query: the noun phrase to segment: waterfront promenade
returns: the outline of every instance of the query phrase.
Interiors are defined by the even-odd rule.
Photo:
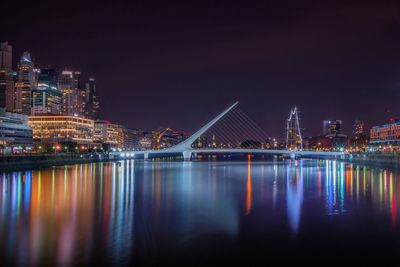
[[[26,155],[6,155],[0,156],[0,170],[15,170],[20,169],[41,168],[62,165],[66,165],[84,163],[105,161],[109,161],[113,159],[112,154],[111,156],[107,153],[88,153],[84,154],[70,153],[59,153],[57,154],[48,154]]]

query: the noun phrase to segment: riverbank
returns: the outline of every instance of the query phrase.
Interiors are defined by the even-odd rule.
[[[312,159],[320,159],[333,160],[342,161],[347,163],[351,163],[357,165],[364,165],[382,168],[400,169],[400,154],[378,153],[360,153],[356,154],[354,153],[352,154],[346,154],[342,156],[329,157],[329,156],[323,158],[315,157],[305,157]]]
[[[340,160],[355,164],[362,165],[368,165],[376,167],[391,168],[400,168],[400,155],[396,154],[391,154],[387,153],[383,154],[369,153],[362,153],[358,154],[348,154],[341,158],[337,158],[335,159]]]
[[[95,153],[91,154],[58,154],[48,155],[50,154],[42,155],[18,155],[0,156],[0,171],[6,171],[31,169],[46,168],[53,166],[57,166],[75,164],[88,163],[97,162],[101,162],[113,160],[118,160],[114,156],[109,154],[103,153]]]

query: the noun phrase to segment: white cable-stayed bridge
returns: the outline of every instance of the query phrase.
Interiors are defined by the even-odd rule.
[[[214,118],[185,140],[173,146],[167,148],[156,150],[132,151],[126,151],[112,152],[113,156],[124,158],[146,159],[180,156],[186,161],[191,160],[196,154],[217,154],[215,155],[230,154],[269,155],[287,155],[291,157],[312,156],[341,156],[345,154],[344,152],[311,151],[284,149],[273,149],[270,144],[270,139],[268,135],[242,111],[238,107],[238,102],[236,102]]]

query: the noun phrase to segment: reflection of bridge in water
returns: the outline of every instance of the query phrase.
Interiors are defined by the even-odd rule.
[[[255,148],[251,145],[256,141],[248,141],[253,139],[241,139],[243,145],[243,140],[246,140],[248,145],[235,148],[231,147],[215,147],[197,148],[194,144],[208,131],[219,122],[232,115],[230,115],[238,105],[238,101],[220,114],[193,134],[187,139],[171,147],[159,150],[132,151],[112,152],[116,157],[144,159],[159,158],[175,156],[183,156],[185,161],[190,160],[198,154],[214,154],[218,155],[235,154],[266,155],[287,155],[293,158],[300,156],[341,156],[345,154],[342,152],[329,152],[315,151],[293,150],[284,150],[260,148]],[[239,114],[238,125],[234,125],[234,127],[225,127],[224,130],[231,133],[223,133],[224,136],[231,134],[238,136],[238,135],[235,131],[241,131],[246,130],[244,126],[239,124],[245,120],[242,115]],[[262,134],[254,134],[254,128],[258,127],[254,124],[248,126],[253,136],[257,136],[262,139],[264,138]],[[230,140],[228,137],[226,140]],[[258,140],[257,142],[261,144]]]

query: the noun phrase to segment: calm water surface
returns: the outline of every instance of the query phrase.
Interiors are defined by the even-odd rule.
[[[341,162],[320,160],[282,161],[204,162],[148,162],[128,160],[114,163],[98,163],[55,167],[50,169],[4,173],[0,174],[0,266],[113,266],[187,264],[188,266],[218,263],[222,265],[283,265],[301,263],[317,265],[376,262],[380,265],[399,265],[400,241],[399,221],[400,193],[399,171],[353,165]]]

